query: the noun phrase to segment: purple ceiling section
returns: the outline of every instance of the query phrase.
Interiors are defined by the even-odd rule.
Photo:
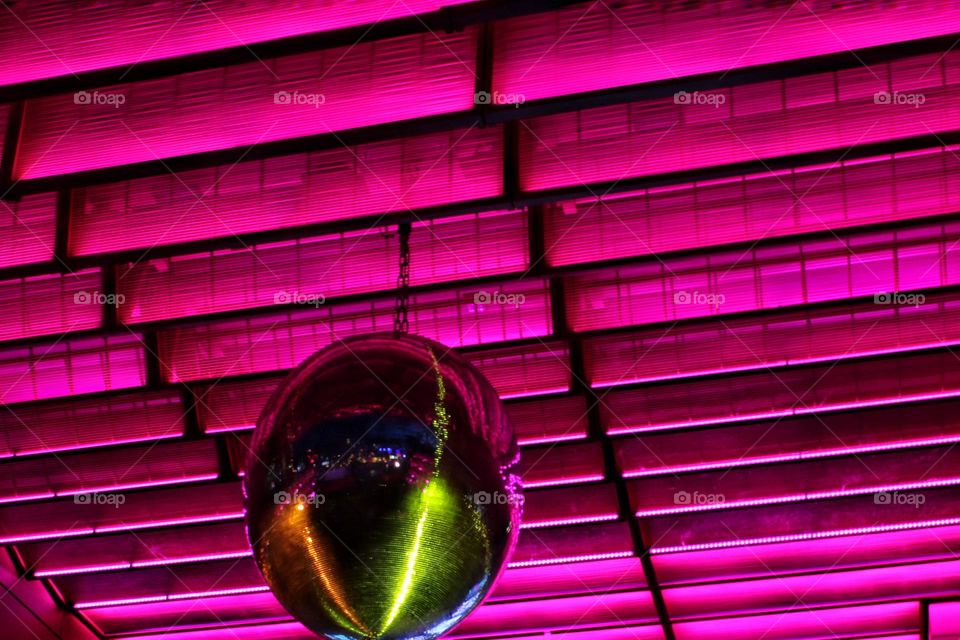
[[[251,559],[240,488],[252,430],[268,398],[289,370],[336,339],[394,327],[400,221],[412,222],[409,329],[460,352],[489,379],[507,407],[521,446],[525,502],[518,547],[491,596],[448,637],[538,640],[954,640],[960,637],[960,355],[960,52],[948,40],[960,31],[960,11],[954,2],[528,2],[501,21],[483,22],[506,4],[484,0],[246,2],[72,2],[25,0],[0,7],[0,88],[25,92],[21,103],[0,105],[0,599],[0,636],[17,640],[304,640],[314,637],[279,606]],[[95,79],[142,63],[154,70],[98,88]],[[292,51],[254,57],[263,43],[290,44]],[[357,28],[356,44],[322,37]],[[227,64],[221,56],[250,45],[250,56]],[[462,29],[451,16],[475,15]]]

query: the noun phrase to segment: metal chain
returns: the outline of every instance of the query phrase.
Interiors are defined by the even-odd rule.
[[[408,315],[410,276],[410,256],[409,239],[411,228],[411,223],[402,223],[398,226],[399,244],[399,265],[397,281],[397,292],[394,322],[394,334],[398,335],[408,333],[409,329]]]

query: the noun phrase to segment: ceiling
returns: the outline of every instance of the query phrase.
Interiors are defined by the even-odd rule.
[[[526,498],[519,546],[491,596],[449,637],[608,640],[960,638],[960,424],[954,400],[960,393],[960,156],[959,8],[953,2],[596,2],[457,0],[242,2],[23,0],[0,11],[0,509],[0,635],[18,640],[311,638],[271,595],[251,558],[239,488],[251,431],[265,402],[288,370],[340,337],[393,328],[400,223],[412,222],[410,330],[459,350],[489,378],[507,406],[520,441]]]

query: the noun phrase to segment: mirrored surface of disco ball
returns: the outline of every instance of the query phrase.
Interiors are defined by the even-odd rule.
[[[516,543],[523,497],[516,471],[520,451],[496,391],[472,365],[440,343],[409,335],[373,334],[351,338],[321,350],[290,374],[271,398],[258,421],[243,481],[248,533],[258,566],[279,602],[297,619],[314,632],[332,639],[431,639],[449,631],[480,603],[493,585]]]

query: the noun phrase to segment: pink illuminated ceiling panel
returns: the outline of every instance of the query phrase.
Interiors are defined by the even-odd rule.
[[[946,402],[877,408],[858,411],[785,418],[733,426],[715,425],[695,431],[649,433],[615,441],[619,466],[625,476],[644,476],[714,469],[729,469],[739,466],[832,457],[854,454],[860,456],[874,452],[960,443],[960,424],[955,415],[955,400]],[[693,450],[684,445],[694,437],[704,445]],[[922,450],[908,455],[924,456]]]
[[[459,32],[437,35],[432,32],[358,44],[351,46],[183,74],[167,78],[111,86],[77,94],[62,94],[29,101],[14,170],[16,179],[38,178],[257,144],[467,110],[473,106],[476,29]]]
[[[537,344],[480,351],[467,354],[467,359],[479,369],[498,391],[502,399],[515,398],[568,391],[570,384],[569,351],[565,344],[560,342],[538,342]]]
[[[100,326],[104,312],[104,304],[110,301],[102,292],[102,276],[99,267],[70,273],[34,276],[12,280],[0,281],[0,341],[7,341],[16,339],[90,329]]]
[[[960,110],[951,97],[960,78],[953,73],[960,51],[898,60],[886,65],[735,87],[708,95],[709,103],[678,104],[672,97],[597,108],[532,119],[520,127],[521,185],[527,191],[619,181],[625,178],[704,168],[738,162],[749,162],[799,153],[836,149],[954,130]],[[877,92],[924,96],[923,106],[892,103],[876,98]],[[792,95],[803,96],[803,101],[790,99]]]
[[[146,381],[144,350],[140,335],[126,334],[117,336],[63,339],[55,342],[19,347],[10,347],[0,350],[0,404],[6,404],[142,386]]]
[[[0,86],[117,67],[133,68],[137,64],[289,37],[371,24],[440,10],[444,7],[468,3],[472,0],[409,0],[387,5],[376,0],[346,0],[335,2],[312,0],[283,6],[262,2],[232,2],[228,0],[210,0],[199,4],[183,0],[170,0],[141,4],[119,12],[114,5],[82,4],[66,12],[56,0],[11,3],[9,18],[0,22],[0,52],[4,59],[17,60],[18,64],[5,66],[0,74]]]
[[[851,50],[919,38],[948,34],[960,29],[960,10],[952,4],[934,0],[905,4],[844,3],[840,4],[746,4],[733,0],[717,2],[661,5],[640,0],[630,0],[614,4],[583,2],[558,11],[549,19],[536,15],[510,19],[497,25],[494,87],[504,94],[520,94],[529,100],[682,77]]]
[[[0,410],[0,457],[23,456],[147,440],[178,437],[183,434],[185,413],[178,392],[160,392],[116,395],[104,398],[63,401],[30,407],[17,407],[12,410]]]
[[[118,267],[118,289],[126,298],[119,310],[121,319],[128,324],[277,304],[320,304],[339,296],[391,289],[395,286],[399,241],[394,229],[376,228],[350,233],[257,245],[237,250],[226,250],[139,262]],[[490,213],[414,224],[411,236],[411,253],[418,257],[411,263],[411,284],[415,286],[461,279],[470,279],[524,269],[528,263],[528,245],[525,216],[520,213]]]
[[[822,539],[900,531],[936,526],[952,526],[960,523],[955,506],[959,491],[956,486],[907,489],[866,494],[780,504],[765,504],[644,517],[644,525],[653,543],[651,553],[656,555],[800,541],[810,542]],[[691,501],[706,501],[691,494]]]
[[[71,224],[70,251],[75,256],[158,246],[310,224],[436,206],[498,196],[502,190],[501,130],[494,127],[437,133],[255,161],[88,187],[77,192]],[[421,242],[419,233],[410,241]]]
[[[121,452],[104,450],[0,463],[0,503],[74,495],[89,492],[114,492],[130,489],[215,479],[218,475],[216,447],[213,441],[157,444],[125,449]]]
[[[885,566],[899,564],[905,559],[904,550],[909,548],[909,559],[915,562],[954,559],[952,550],[960,539],[960,526],[942,526],[936,527],[907,529],[880,533],[867,533],[808,540],[676,553],[655,554],[652,560],[660,583],[666,586],[673,585],[738,581],[779,575],[783,576],[813,571],[823,572],[834,570]]]
[[[960,602],[954,601],[933,603],[929,605],[929,640],[950,640],[960,636]]]
[[[953,169],[955,149],[934,148],[925,150],[774,173],[768,172],[608,196],[598,203],[596,198],[570,201],[548,208],[545,220],[545,243],[550,264],[562,265],[704,247],[869,224],[950,213],[960,209],[960,177]]]
[[[169,381],[195,380],[291,368],[316,351],[339,337],[392,329],[395,300],[386,299],[236,320],[223,321],[162,331],[160,338],[160,352],[163,372]],[[499,286],[486,304],[475,302],[476,288],[466,288],[411,296],[410,323],[411,331],[453,347],[494,343],[509,340],[549,335],[551,326],[549,299],[544,281],[527,280]]]
[[[799,611],[744,617],[738,617],[697,622],[678,623],[673,626],[677,640],[714,640],[718,638],[763,638],[769,640],[792,640],[798,638],[814,639],[868,637],[885,637],[894,633],[913,633],[911,637],[919,640],[920,618],[920,606],[918,602],[898,603],[839,608],[830,608],[813,611]]]
[[[49,193],[22,197],[19,201],[0,200],[0,267],[7,267],[53,260],[53,255],[56,211],[56,194]]]
[[[960,362],[948,351],[827,364],[775,372],[764,371],[752,374],[643,387],[639,389],[611,391],[600,405],[601,419],[609,434],[644,432],[703,425],[721,424],[753,419],[772,419],[814,412],[836,411],[960,397]]]
[[[0,506],[0,542],[5,544],[130,531],[137,531],[182,525],[241,520],[243,515],[242,494],[239,482],[212,482],[186,487],[163,487],[127,493],[122,504],[80,504],[71,498],[42,502]],[[198,494],[204,498],[198,501]]]
[[[581,395],[564,397],[526,401],[507,404],[507,411],[521,445],[527,445],[583,439],[587,437],[587,417],[588,411],[585,399]]]
[[[590,384],[602,387],[645,381],[664,380],[726,372],[746,371],[791,365],[833,361],[868,355],[880,355],[957,344],[960,340],[960,300],[951,294],[926,297],[923,306],[878,305],[873,302],[836,308],[795,311],[762,318],[746,318],[720,322],[714,321],[590,338],[585,343],[585,361]]]
[[[893,301],[893,293],[960,284],[960,261],[953,250],[960,238],[960,225],[949,223],[889,231],[853,233],[805,242],[755,245],[744,251],[724,251],[663,260],[571,277],[568,281],[568,316],[575,331],[582,331],[670,321],[869,296],[880,296],[877,302]],[[905,302],[915,304],[919,297],[902,296]]]
[[[960,453],[955,452],[953,445],[846,456],[829,459],[802,460],[786,464],[715,470],[644,477],[631,481],[630,488],[633,508],[640,515],[659,515],[665,513],[681,513],[823,499],[849,495],[889,495],[895,492],[922,491],[927,488],[960,484]]]

